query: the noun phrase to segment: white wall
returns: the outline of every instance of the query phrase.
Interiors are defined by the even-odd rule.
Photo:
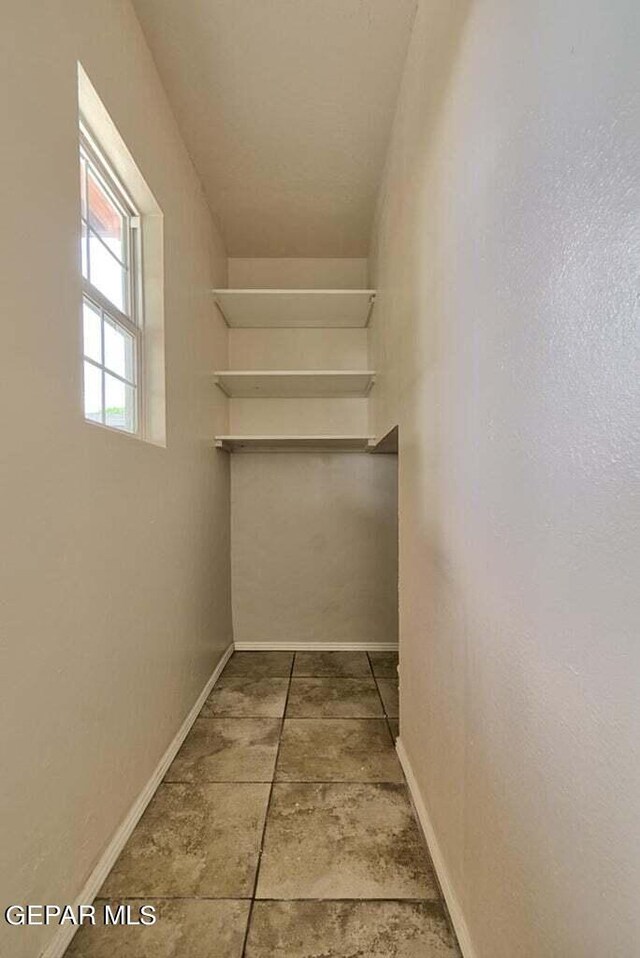
[[[239,370],[279,369],[302,370],[310,369],[327,370],[365,370],[369,368],[368,349],[368,330],[360,328],[241,328],[229,330],[229,367]]]
[[[226,282],[225,256],[132,10],[125,0],[53,0],[45,4],[3,4],[0,60],[3,137],[1,192],[3,297],[2,406],[4,411],[0,465],[2,667],[0,678],[2,758],[0,898],[3,902],[73,902],[115,830],[166,749],[231,638],[229,547],[229,466],[227,456],[211,449],[211,436],[226,429],[225,402],[206,372],[226,362],[226,331],[210,300],[209,287]],[[82,63],[164,212],[167,449],[84,423],[81,408],[77,82],[77,60]],[[0,952],[13,958],[34,958],[53,929],[13,929],[0,924]]]
[[[364,370],[369,368],[369,330],[361,328],[278,328],[233,328],[229,332],[229,367],[238,370],[264,369],[279,370]],[[366,399],[317,399],[233,399],[229,405],[229,424],[231,433],[237,435],[271,434],[276,435],[369,435],[369,405]],[[360,258],[230,258],[228,262],[229,288],[298,289],[351,289],[368,288],[368,260]]]
[[[365,370],[369,368],[368,329],[322,327],[318,328],[250,328],[229,330],[229,367],[238,370]],[[237,435],[271,434],[276,435],[316,435],[320,434],[369,435],[369,404],[366,398],[321,399],[251,399],[232,399],[229,404],[230,433]]]
[[[373,362],[381,371],[372,400],[378,436],[399,421],[401,736],[434,828],[442,859],[477,958],[626,958],[640,953],[640,821],[638,743],[640,739],[639,550],[638,315],[640,172],[640,11],[636,0],[540,0],[477,0],[472,4],[424,0],[416,22],[380,203],[375,242],[374,281],[380,291],[373,329]]]
[[[235,455],[232,460],[232,568],[234,639],[240,643],[357,643],[363,645],[397,642],[397,463],[388,457],[338,453],[262,453]],[[238,369],[368,369],[368,330],[345,328],[230,329],[230,367]],[[368,399],[233,399],[230,403],[230,432],[235,435],[369,435]],[[229,285],[238,287],[289,288],[366,288],[368,261],[355,259],[266,259],[229,259]]]
[[[237,642],[356,643],[366,646],[397,641],[397,496],[395,456],[335,453],[247,453],[232,457],[232,560],[234,637]]]
[[[231,399],[229,434],[242,436],[263,435],[305,436],[328,435],[369,436],[369,409],[367,399],[279,399]]]
[[[364,258],[294,258],[253,258],[230,257],[228,261],[228,284],[230,288],[296,288],[300,289],[313,288],[336,289],[367,288],[368,280],[368,260]]]

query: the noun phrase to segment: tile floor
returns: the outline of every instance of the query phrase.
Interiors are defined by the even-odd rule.
[[[103,886],[97,903],[156,904],[158,920],[154,926],[83,927],[66,952],[67,958],[434,958],[458,958],[459,953],[448,925],[428,854],[415,820],[393,744],[398,731],[397,657],[394,653],[334,652],[239,652],[231,658],[159,788]]]

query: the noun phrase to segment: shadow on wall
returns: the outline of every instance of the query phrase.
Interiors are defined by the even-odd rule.
[[[637,374],[638,152],[638,6],[626,0],[526,4],[490,0],[474,4],[422,3],[416,20],[377,216],[373,256],[377,304],[372,331],[372,364],[379,372],[372,402],[376,435],[400,423],[400,602],[402,658],[402,736],[441,851],[440,863],[478,955],[572,956],[637,953],[638,924],[633,892],[640,880],[634,841],[639,831],[637,765],[631,762],[639,721],[635,658],[638,612],[638,513]]]
[[[397,641],[397,474],[395,457],[344,453],[245,453],[232,458],[232,565],[234,633],[236,642],[280,642],[361,643],[366,646]]]

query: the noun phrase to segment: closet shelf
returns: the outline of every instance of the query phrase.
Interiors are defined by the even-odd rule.
[[[353,327],[362,328],[368,325],[375,298],[375,290],[365,289],[332,290],[328,289],[213,289],[214,299],[228,326],[233,328],[286,327]]]
[[[368,451],[372,441],[370,437],[362,436],[265,436],[218,436],[215,440],[215,446],[228,452],[249,451],[341,451],[364,452]]]
[[[336,370],[274,371],[218,371],[214,373],[216,383],[230,398],[354,398],[367,396],[374,382],[375,374],[371,371]]]

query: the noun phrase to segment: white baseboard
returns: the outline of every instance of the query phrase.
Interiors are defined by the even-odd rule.
[[[399,737],[396,741],[396,748],[401,765],[403,769],[414,806],[429,849],[432,860],[458,941],[463,958],[477,958],[477,954],[472,944],[471,938],[456,894],[450,879],[449,873],[436,836],[426,804],[421,794],[410,762],[401,739]]]
[[[381,643],[346,642],[326,642],[284,641],[280,642],[270,641],[254,642],[235,642],[236,651],[397,651],[399,645],[393,642]]]
[[[231,643],[224,652],[219,662],[173,740],[165,752],[153,773],[112,838],[75,902],[76,907],[80,904],[89,904],[93,901],[162,780],[171,763],[184,741],[207,698],[233,652],[234,648]],[[50,943],[41,954],[41,958],[62,958],[78,927],[65,925],[60,927]]]

